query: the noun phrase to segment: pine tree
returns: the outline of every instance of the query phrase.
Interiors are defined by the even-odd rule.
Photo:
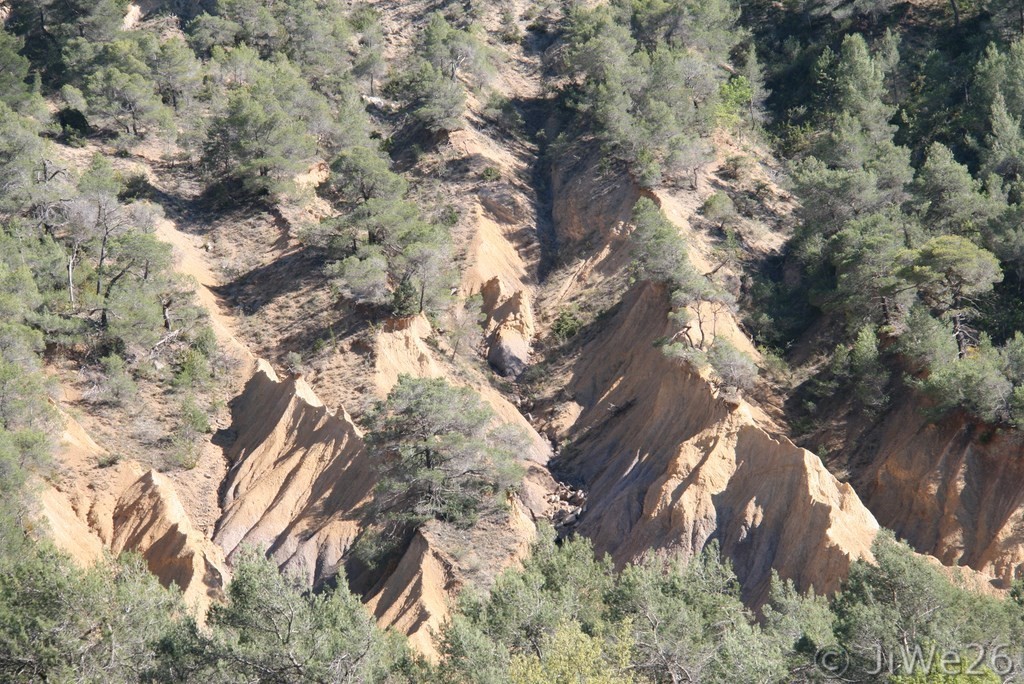
[[[331,163],[331,176],[328,183],[331,190],[341,201],[354,204],[374,199],[383,200],[398,200],[406,194],[407,183],[403,177],[391,171],[387,158],[375,151],[365,147],[355,147],[344,151]]]
[[[934,234],[955,234],[967,236],[977,235],[986,229],[987,225],[999,208],[997,203],[983,193],[981,183],[973,178],[967,168],[957,162],[948,148],[939,143],[935,143],[928,149],[928,155],[915,180],[915,195],[920,203],[921,218],[927,229]]]
[[[496,425],[493,413],[472,389],[452,386],[442,379],[420,379],[402,374],[386,399],[375,404],[367,419],[367,443],[379,470],[380,477],[372,505],[378,526],[374,531],[390,547],[407,542],[412,530],[431,519],[462,526],[472,524],[481,514],[501,508],[505,489],[514,485],[521,473],[516,460],[525,447],[525,436],[511,426]]]
[[[244,83],[229,93],[225,109],[212,123],[204,153],[206,165],[212,174],[230,175],[240,178],[250,190],[258,192],[276,192],[286,189],[294,176],[311,163],[319,149],[331,151],[340,133],[325,100],[309,88],[296,67],[285,59],[272,63],[260,63]]]
[[[986,141],[987,148],[983,156],[985,172],[999,175],[1010,187],[1011,192],[1018,192],[1016,188],[1024,177],[1024,137],[1021,133],[1021,122],[1019,118],[1012,116],[1001,93],[997,93],[993,101],[990,118],[990,133]]]
[[[665,218],[660,209],[652,200],[642,196],[634,206],[632,220],[635,227],[632,239],[634,246],[634,254],[643,278],[675,284],[690,280],[689,275],[679,275],[692,269],[684,242],[677,227]]]
[[[32,90],[28,82],[30,67],[30,61],[20,54],[24,45],[24,40],[7,32],[0,27],[0,103],[18,111],[32,96]]]
[[[961,358],[965,356],[968,348],[975,341],[974,334],[968,323],[975,314],[977,298],[991,291],[994,284],[1002,281],[1003,276],[998,259],[993,254],[964,238],[953,235],[943,235],[931,239],[917,250],[911,263],[902,270],[903,276],[915,284],[924,302],[938,312],[951,323]]]

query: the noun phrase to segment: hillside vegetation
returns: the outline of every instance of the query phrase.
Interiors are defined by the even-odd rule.
[[[344,0],[6,0],[0,37],[0,680],[15,682],[637,682],[998,681],[1024,667],[1024,469],[1017,468],[1024,411],[1024,16],[1016,4],[703,0],[360,2]],[[916,646],[958,656],[939,676],[907,654]]]

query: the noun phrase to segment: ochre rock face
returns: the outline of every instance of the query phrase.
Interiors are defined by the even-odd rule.
[[[126,551],[138,551],[143,555],[151,572],[165,585],[176,584],[182,591],[187,603],[201,607],[208,606],[211,601],[222,598],[227,581],[224,559],[221,550],[193,527],[186,512],[178,498],[173,485],[164,475],[150,470],[120,496],[113,514],[114,537],[109,547],[114,556]]]
[[[857,437],[843,457],[853,475],[852,480],[862,498],[881,523],[909,542],[919,552],[933,555],[945,564],[966,566],[997,579],[1006,588],[1024,567],[1024,455],[1024,438],[1015,431],[997,430],[955,414],[932,424],[926,419],[916,396],[898,400],[898,405],[877,425]]]
[[[238,436],[227,452],[230,468],[223,488],[222,511],[213,539],[230,558],[245,544],[267,551],[281,566],[299,569],[312,581],[331,576],[339,569],[342,557],[360,530],[359,509],[373,491],[374,472],[363,447],[362,436],[347,414],[336,415],[329,412],[300,377],[280,381],[269,364],[261,361],[243,392],[232,404],[233,419],[232,430]]]
[[[448,614],[450,601],[459,584],[456,579],[452,565],[443,554],[437,552],[428,535],[418,531],[396,567],[384,583],[371,594],[367,604],[382,627],[395,629],[410,636],[410,641],[414,649],[435,660],[438,655],[431,632],[439,630]]]
[[[522,289],[516,290],[510,294],[506,292],[499,278],[495,277],[483,285],[481,292],[483,300],[483,311],[487,318],[484,327],[486,332],[487,358],[492,367],[503,376],[517,377],[529,363],[531,351],[531,341],[535,333],[535,324],[529,295]]]
[[[89,565],[101,560],[105,548],[115,555],[132,550],[143,556],[150,570],[165,585],[175,584],[182,590],[185,601],[201,615],[212,601],[222,597],[228,574],[222,552],[201,532],[194,528],[170,480],[153,470],[144,473],[138,462],[127,460],[105,468],[96,465],[104,453],[73,418],[68,418],[57,460],[64,470],[64,477],[58,483],[45,485],[39,495],[40,515],[48,524],[48,532],[55,544],[82,565]]]
[[[279,379],[267,363],[261,362],[240,397],[232,403],[232,429],[239,437],[226,451],[231,465],[223,490],[223,513],[213,538],[231,558],[244,544],[266,551],[284,570],[302,572],[316,586],[342,572],[343,557],[369,520],[365,509],[376,483],[376,471],[359,430],[346,413],[331,414],[301,378]],[[466,573],[452,554],[452,548],[470,549],[467,564],[486,570],[488,580],[526,553],[535,531],[531,518],[544,512],[533,512],[515,500],[507,517],[484,521],[470,532],[448,533],[429,525],[417,534],[396,565],[379,578],[367,595],[368,606],[383,627],[393,627],[409,636],[416,649],[434,658],[433,633],[442,625],[457,590],[466,584]],[[418,323],[414,319],[383,333],[400,337],[391,341],[394,354],[426,355],[414,336],[407,336]],[[546,472],[534,464],[529,481],[536,488],[549,489],[554,486]]]
[[[620,566],[653,549],[672,549],[692,556],[716,538],[727,556],[732,558],[748,601],[758,605],[766,596],[772,568],[804,589],[828,592],[836,588],[854,559],[868,558],[878,524],[850,487],[835,480],[816,456],[759,426],[770,422],[742,400],[725,402],[702,376],[662,353],[655,341],[667,334],[668,299],[663,288],[646,284],[629,293],[610,325],[586,346],[575,367],[570,391],[582,410],[568,434],[578,436],[574,449],[555,466],[588,490],[587,507],[576,530],[593,539],[599,553],[609,552]]]
[[[598,146],[586,154],[559,160],[553,169],[552,178],[552,191],[554,198],[553,215],[559,247],[570,246],[590,240],[600,245],[612,238],[610,234],[616,225],[629,219],[634,204],[641,195],[640,188],[633,183],[623,183],[621,174],[609,174],[600,172],[603,157]]]

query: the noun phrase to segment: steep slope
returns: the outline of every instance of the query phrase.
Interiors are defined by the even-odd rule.
[[[372,457],[365,449],[360,432],[346,413],[331,414],[301,377],[279,378],[266,362],[261,361],[241,396],[232,403],[234,443],[226,449],[231,466],[223,487],[223,514],[213,539],[231,558],[244,544],[266,550],[283,569],[305,574],[316,586],[344,572],[345,555],[368,521],[364,508],[377,481]],[[530,511],[517,498],[510,502],[509,513],[482,520],[472,530],[451,530],[429,525],[418,533],[404,555],[367,593],[368,605],[383,626],[396,628],[410,636],[420,652],[435,656],[432,633],[442,624],[457,591],[468,584],[485,588],[499,571],[522,556],[535,532],[533,520],[545,515],[543,496],[524,496],[535,503]],[[393,341],[396,349],[410,348],[414,359],[424,354],[414,337],[403,342]],[[537,474],[545,472],[535,464],[528,487],[542,488],[551,482]]]
[[[469,130],[453,135],[452,145],[466,159],[473,159],[510,180],[477,183],[467,207],[468,217],[465,240],[465,266],[457,289],[461,299],[479,295],[485,357],[496,372],[507,377],[517,377],[530,362],[532,339],[536,331],[532,309],[537,281],[537,268],[540,252],[536,230],[537,210],[530,198],[528,185],[521,180],[532,172],[527,163],[530,151],[521,149],[519,156],[501,149],[477,131]]]
[[[414,537],[409,547],[390,576],[369,598],[368,605],[382,627],[395,629],[410,636],[410,644],[421,653],[433,658],[438,656],[432,633],[440,627],[449,610],[449,603],[457,588],[451,562],[436,550],[428,535],[421,530]]]
[[[758,410],[741,400],[724,401],[703,377],[662,354],[655,342],[668,332],[668,300],[663,288],[648,284],[630,291],[613,320],[587,344],[573,366],[568,392],[579,407],[579,416],[558,435],[572,444],[556,465],[558,471],[587,489],[587,505],[576,531],[593,539],[598,552],[609,552],[620,565],[658,548],[674,549],[691,556],[715,538],[734,563],[748,601],[757,605],[766,598],[772,568],[804,589],[828,592],[835,590],[853,560],[870,557],[870,545],[879,526],[849,485],[838,483],[816,456],[759,426],[767,422]]]
[[[685,239],[693,269],[738,292],[743,263],[726,266],[720,251],[721,229],[698,216],[703,201],[716,191],[744,195],[757,182],[769,198],[762,213],[735,217],[734,229],[749,258],[772,253],[784,243],[784,233],[772,228],[782,225],[793,204],[771,181],[761,152],[718,135],[718,155],[695,176],[693,188],[640,189],[620,170],[608,170],[594,150],[579,145],[566,151],[554,166],[554,222],[560,248],[574,258],[547,283],[543,304],[612,302],[583,333],[586,342],[566,359],[553,358],[555,380],[539,383],[548,396],[536,409],[544,416],[538,428],[566,447],[551,466],[559,476],[586,490],[586,501],[574,519],[574,531],[592,539],[598,552],[609,552],[620,567],[654,549],[670,549],[691,557],[714,539],[732,560],[749,603],[757,606],[767,598],[772,569],[802,588],[824,593],[836,590],[854,559],[867,558],[879,525],[849,484],[840,483],[814,454],[792,444],[770,416],[732,391],[723,394],[687,364],[667,358],[659,347],[679,329],[671,323],[669,297],[665,287],[649,283],[627,288],[625,274],[632,259],[629,221],[633,205],[642,195],[652,199]],[[690,318],[715,319],[705,332],[724,337],[755,360],[760,356],[726,307],[712,314],[704,303],[691,306]],[[748,154],[753,167],[744,181],[731,180],[721,171],[728,157]]]
[[[669,331],[666,293],[651,285],[633,290],[620,302],[617,315],[594,326],[591,340],[571,363],[571,373],[544,429],[554,441],[570,445],[557,465],[566,478],[585,487],[588,495],[555,485],[546,467],[553,450],[524,413],[520,387],[488,376],[473,362],[456,359],[425,315],[368,324],[365,313],[325,288],[319,255],[297,240],[293,229],[304,220],[295,206],[218,216],[201,247],[171,221],[160,222],[157,235],[176,246],[179,271],[193,276],[221,344],[251,362],[250,347],[280,362],[298,351],[305,376],[280,377],[262,360],[232,405],[231,426],[217,433],[214,457],[204,461],[206,486],[185,472],[168,478],[118,465],[115,491],[98,506],[109,514],[66,515],[76,505],[68,493],[56,492],[53,519],[65,525],[68,545],[85,558],[103,549],[157,549],[167,578],[223,578],[203,554],[181,552],[197,535],[176,495],[205,520],[214,512],[217,524],[207,532],[230,560],[243,544],[265,549],[281,565],[320,585],[342,572],[347,552],[366,522],[365,506],[375,486],[373,462],[343,404],[358,413],[367,401],[385,396],[401,373],[446,379],[478,390],[501,420],[519,425],[531,437],[526,481],[506,514],[464,531],[431,524],[418,533],[402,558],[364,595],[381,624],[409,633],[419,649],[432,654],[431,630],[439,625],[455,592],[470,584],[482,588],[525,552],[538,520],[554,518],[563,534],[575,528],[622,564],[654,548],[676,548],[693,555],[715,538],[735,561],[751,602],[763,600],[772,567],[804,588],[832,591],[854,558],[866,557],[877,525],[848,486],[838,484],[816,457],[777,435],[769,417],[745,402],[719,397],[705,379],[663,356],[653,343]],[[556,160],[551,180],[552,206],[546,206],[540,139],[556,105],[545,88],[538,37],[530,33],[521,44],[501,48],[509,59],[492,86],[529,117],[530,134],[499,132],[484,116],[483,92],[471,94],[467,129],[453,133],[440,150],[419,155],[408,175],[428,193],[435,173],[461,219],[453,234],[461,273],[455,293],[460,301],[480,295],[482,356],[498,374],[515,379],[535,361],[535,343],[564,306],[599,292],[604,302],[621,299],[631,259],[628,220],[637,197],[649,195],[686,234],[701,272],[712,270],[712,239],[689,225],[702,198],[714,190],[713,166],[700,175],[696,191],[641,191],[622,169],[607,169],[599,143],[587,140]],[[424,3],[380,3],[390,52],[407,49],[411,25],[427,16]],[[750,353],[757,353],[730,316],[719,329]],[[540,271],[545,249],[569,264],[546,280]],[[249,314],[241,325],[222,309],[220,295]],[[79,524],[101,529],[97,542],[76,540]],[[300,185],[322,182],[325,165],[316,165]],[[223,277],[213,266],[207,248],[222,253]],[[89,494],[73,493],[92,512]],[[497,11],[485,18],[497,27]]]
[[[245,543],[267,551],[284,567],[300,569],[312,580],[331,576],[339,570],[342,556],[359,531],[359,509],[371,492],[374,484],[372,466],[367,462],[360,433],[346,414],[332,415],[301,378],[294,377],[281,381],[268,363],[261,361],[242,394],[232,403],[232,431],[238,436],[227,451],[230,467],[222,489],[222,515],[213,538],[230,557]]]
[[[157,222],[155,231],[158,238],[162,241],[172,245],[176,259],[175,267],[178,272],[193,279],[196,285],[196,296],[209,316],[211,324],[219,342],[240,359],[255,360],[254,354],[237,338],[234,320],[223,312],[220,300],[213,291],[223,284],[221,279],[210,266],[202,251],[196,244],[196,238],[181,231],[174,222],[165,219]]]
[[[210,602],[220,597],[228,575],[222,552],[194,527],[170,479],[154,471],[144,472],[137,462],[128,460],[109,467],[101,467],[98,462],[107,455],[91,439],[74,419],[66,417],[67,425],[58,458],[63,470],[60,480],[43,486],[39,497],[41,518],[48,523],[48,533],[58,548],[63,549],[83,566],[99,561],[106,549],[114,555],[131,550],[142,555],[150,569],[164,585],[176,584],[182,591],[186,602],[202,615]]]
[[[1024,445],[1024,438],[1016,431],[995,429],[959,413],[933,424],[924,416],[920,398],[908,393],[878,423],[865,430],[852,430],[844,441],[845,449],[835,455],[833,463],[850,474],[850,481],[881,524],[892,529],[920,552],[933,555],[946,565],[966,566],[994,578],[1005,589],[1024,571],[1024,463],[1019,456]]]
[[[432,335],[431,325],[425,316],[420,315],[407,318],[389,320],[374,337],[375,358],[374,375],[377,396],[385,397],[402,373],[418,377],[445,377],[455,384],[471,386],[488,403],[501,421],[518,426],[527,435],[531,445],[530,453],[524,454],[524,459],[545,465],[551,454],[550,444],[541,437],[517,407],[496,390],[482,377],[466,369],[453,369],[439,359],[426,340]]]
[[[119,496],[112,518],[114,535],[110,543],[110,551],[115,555],[128,551],[139,551],[147,561],[149,569],[165,584],[175,583],[183,592],[186,601],[203,609],[210,601],[222,598],[228,575],[221,550],[193,527],[186,512],[175,491],[173,483],[164,475],[150,470]]]

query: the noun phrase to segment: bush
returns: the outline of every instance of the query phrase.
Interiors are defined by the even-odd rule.
[[[754,386],[757,376],[757,367],[751,358],[728,341],[720,337],[715,339],[707,353],[707,360],[720,379],[723,385],[735,387],[739,389],[748,389]]]
[[[709,197],[702,205],[701,210],[705,218],[722,228],[736,217],[736,209],[734,203],[728,195],[719,191]]]
[[[208,385],[212,377],[209,360],[202,352],[193,348],[185,351],[182,356],[173,381],[175,387],[189,390],[202,388]]]
[[[873,326],[864,326],[860,331],[848,355],[850,373],[854,382],[854,395],[861,405],[870,412],[881,410],[889,402],[884,390],[890,379],[890,372],[880,360],[877,337]]]
[[[754,167],[754,162],[750,157],[743,155],[731,155],[723,163],[721,168],[720,175],[728,179],[733,180],[744,181],[748,179]]]
[[[519,26],[514,13],[511,9],[504,9],[501,15],[501,22],[499,30],[499,37],[504,43],[511,44],[516,44],[522,41],[524,36]]]
[[[906,328],[899,337],[895,347],[896,351],[911,361],[912,370],[916,372],[945,364],[957,358],[958,352],[955,340],[948,332],[947,327],[932,316],[924,306],[916,305],[910,311],[905,322]]]
[[[116,466],[122,459],[122,455],[115,453],[109,453],[97,457],[97,466],[100,468],[106,468]]]
[[[489,98],[482,114],[485,119],[495,124],[506,133],[513,134],[519,133],[523,130],[524,124],[523,118],[510,99],[498,93],[493,93]]]
[[[706,352],[691,345],[691,344],[683,342],[675,342],[664,347],[663,352],[667,357],[677,360],[687,365],[695,372],[699,373],[707,366],[708,361]]]
[[[509,425],[494,425],[495,415],[472,389],[452,386],[442,379],[423,379],[402,375],[385,400],[376,403],[368,415],[366,442],[380,471],[369,520],[378,521],[363,544],[370,550],[390,549],[408,539],[419,525],[432,519],[463,527],[471,525],[481,514],[505,507],[505,491],[516,483],[522,474],[516,459],[526,451],[528,444],[523,433]]]
[[[187,396],[181,404],[178,413],[180,422],[171,435],[172,452],[171,457],[171,464],[175,466],[190,469],[194,468],[198,463],[201,452],[201,440],[203,435],[211,431],[211,425],[207,414],[192,396]]]
[[[1014,394],[1013,385],[1003,372],[1000,355],[987,338],[983,337],[977,348],[972,349],[965,357],[934,367],[926,379],[916,383],[935,403],[934,414],[936,418],[960,406],[987,422],[1009,421],[1011,401]]]
[[[103,400],[111,404],[120,406],[136,397],[138,393],[138,388],[130,373],[126,370],[125,361],[114,353],[102,359],[104,378],[101,395]]]
[[[402,280],[395,289],[392,295],[392,301],[391,306],[393,315],[397,317],[404,317],[413,316],[419,312],[419,300],[417,290],[409,280]]]
[[[692,267],[689,261],[685,242],[679,233],[679,229],[666,218],[656,203],[647,197],[641,197],[633,207],[632,221],[635,227],[632,237],[638,272],[641,278],[667,283],[674,287],[678,287],[692,279]]]
[[[552,334],[559,340],[564,342],[578,334],[582,327],[582,322],[574,308],[567,308],[560,311],[556,317],[552,325]]]
[[[342,295],[360,304],[381,305],[387,302],[388,294],[388,262],[378,249],[367,248],[361,256],[353,255],[326,268],[328,275],[333,277]]]
[[[460,218],[460,214],[458,210],[455,206],[449,204],[443,207],[438,218],[438,219],[441,224],[450,228],[458,224]]]
[[[791,371],[789,365],[784,356],[773,349],[763,346],[759,346],[758,351],[761,356],[762,361],[761,365],[770,379],[776,382],[781,383],[788,381],[790,377]]]
[[[305,373],[307,368],[301,354],[294,351],[289,351],[285,356],[286,367],[288,372],[293,375],[301,375]]]

